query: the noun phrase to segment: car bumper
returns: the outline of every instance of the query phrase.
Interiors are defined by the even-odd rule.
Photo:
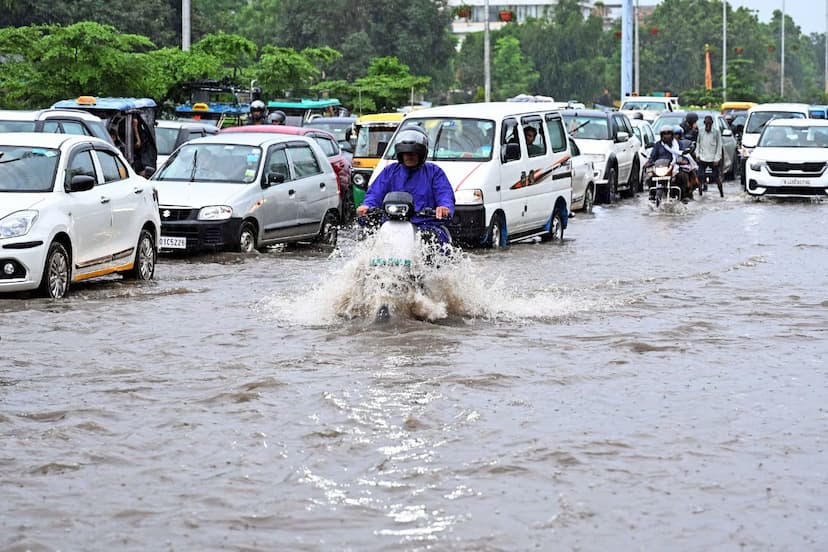
[[[240,218],[234,218],[216,221],[211,220],[207,221],[193,220],[199,210],[194,210],[181,220],[167,220],[171,217],[163,217],[164,211],[174,211],[167,208],[161,208],[162,215],[161,232],[162,238],[186,238],[185,247],[176,247],[160,246],[159,250],[166,253],[175,252],[185,252],[228,249],[235,248],[238,244],[239,235],[242,221]]]
[[[45,261],[47,247],[42,240],[33,240],[29,237],[0,240],[0,292],[8,292],[23,291],[35,289],[39,286]],[[10,274],[6,273],[6,265],[14,266],[14,271]]]
[[[480,245],[485,237],[487,226],[485,208],[483,205],[457,205],[455,209],[453,217],[447,226],[451,234],[453,241],[474,246]]]
[[[795,176],[781,177],[771,175],[764,169],[756,171],[746,166],[745,177],[747,193],[754,196],[802,198],[823,197],[828,197],[828,175],[824,174],[818,177]]]

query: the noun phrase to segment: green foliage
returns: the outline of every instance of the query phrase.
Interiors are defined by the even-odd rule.
[[[492,60],[492,100],[504,100],[533,89],[539,78],[538,72],[534,71],[532,62],[523,55],[520,48],[520,41],[516,38],[509,36],[505,36],[498,39],[495,45]]]
[[[251,64],[255,59],[258,49],[253,42],[241,36],[220,32],[216,34],[208,35],[193,45],[192,52],[201,53],[216,58],[225,69],[232,72],[231,79],[236,80],[240,75],[241,69]]]

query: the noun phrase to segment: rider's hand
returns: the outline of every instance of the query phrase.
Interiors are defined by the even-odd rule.
[[[369,207],[365,205],[361,205],[357,208],[356,213],[358,217],[360,217],[365,216],[369,209]]]
[[[442,206],[438,206],[435,211],[435,215],[437,219],[445,219],[449,217],[450,216],[450,212],[449,208]]]

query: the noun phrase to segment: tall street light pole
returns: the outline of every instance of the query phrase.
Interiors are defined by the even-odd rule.
[[[639,48],[639,1],[635,0],[634,21],[634,42],[635,46],[634,53],[634,92],[640,94],[640,88],[639,69],[640,65]]]
[[[828,94],[828,0],[826,0],[826,5],[825,9],[826,13],[826,28],[824,37],[825,43],[825,93]]]
[[[182,51],[189,51],[191,43],[191,0],[182,0]]]
[[[782,0],[782,10],[781,33],[781,51],[780,74],[780,96],[784,99],[784,86],[785,64],[785,0]]]
[[[727,101],[727,1],[723,0],[722,27],[722,99],[723,103]]]
[[[620,96],[622,104],[626,96],[631,95],[633,82],[632,75],[633,69],[632,65],[633,29],[633,0],[624,0],[622,7],[622,20],[621,71],[621,92]]]
[[[484,5],[484,89],[484,102],[491,102],[491,77],[490,54],[490,35],[489,12],[489,1],[485,0]]]

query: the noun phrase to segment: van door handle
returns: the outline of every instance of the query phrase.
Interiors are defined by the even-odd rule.
[[[501,190],[501,186],[499,185],[496,186],[496,191],[500,192],[499,191]]]
[[[100,203],[102,204],[106,204],[110,202],[111,200],[111,198],[103,196],[101,196]]]

